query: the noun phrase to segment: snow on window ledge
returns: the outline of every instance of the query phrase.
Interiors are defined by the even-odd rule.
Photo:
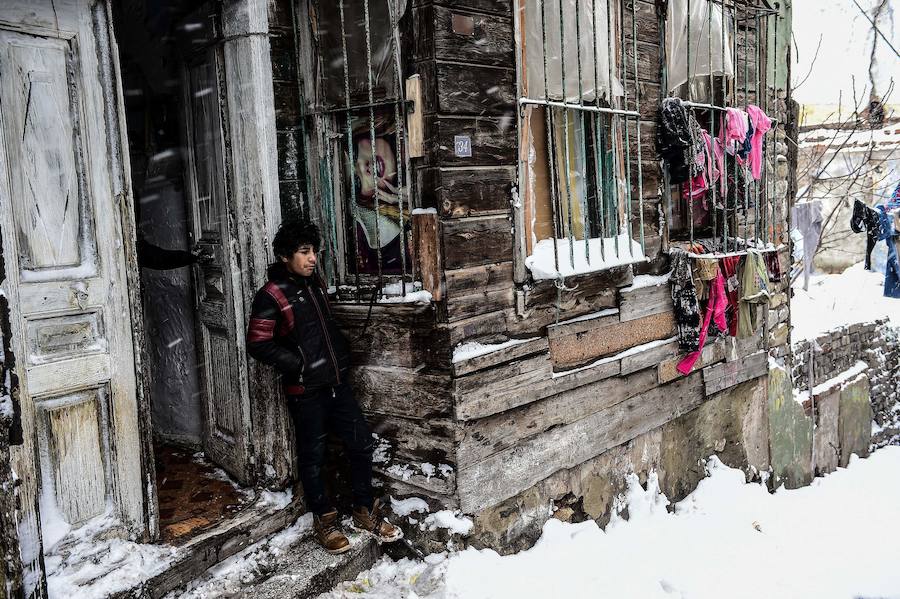
[[[413,304],[422,305],[429,304],[434,300],[431,292],[424,290],[421,281],[405,282],[405,285],[398,281],[384,284],[380,291],[380,297],[376,300],[376,304]],[[353,297],[356,292],[356,287],[348,285],[341,285],[340,287],[332,286],[328,287],[327,291],[329,295],[338,295],[338,297]],[[341,301],[339,298],[338,303],[346,303],[351,304],[368,303],[368,299],[361,301]],[[367,288],[366,293],[372,292]]]
[[[552,239],[541,240],[535,245],[533,253],[525,259],[525,264],[535,280],[549,280],[601,271],[613,268],[647,261],[640,244],[632,239],[626,232],[617,237],[607,238],[594,238],[587,241],[577,240],[573,241],[574,264],[570,252],[570,241],[566,239],[556,239],[559,269],[555,268],[554,251],[554,244]],[[586,244],[590,259],[586,256]]]

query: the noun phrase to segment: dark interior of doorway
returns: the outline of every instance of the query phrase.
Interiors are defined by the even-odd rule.
[[[221,469],[210,463],[201,451],[204,420],[195,325],[195,303],[190,259],[191,239],[185,194],[182,126],[181,57],[175,34],[185,15],[197,9],[199,3],[188,0],[122,0],[114,6],[115,27],[121,63],[133,191],[135,202],[147,361],[145,370],[149,375],[161,541],[179,543],[229,517],[252,501],[253,493],[234,484]]]

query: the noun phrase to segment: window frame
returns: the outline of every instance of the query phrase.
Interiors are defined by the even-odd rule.
[[[543,241],[553,241],[554,277],[560,282],[565,278],[644,261],[643,170],[640,133],[641,127],[639,85],[634,85],[634,94],[628,93],[628,84],[638,80],[636,20],[634,4],[630,2],[631,30],[626,36],[625,0],[594,0],[588,8],[587,19],[580,17],[578,9],[586,0],[576,0],[576,29],[585,20],[589,35],[596,39],[601,26],[591,14],[596,15],[595,2],[606,2],[608,22],[605,53],[614,60],[607,60],[607,92],[604,98],[600,94],[600,51],[595,44],[596,55],[590,61],[595,68],[593,99],[586,102],[579,84],[579,100],[570,101],[566,76],[571,72],[563,63],[568,52],[561,50],[562,59],[555,64],[561,73],[561,100],[551,99],[552,87],[542,84],[544,98],[528,97],[527,89],[528,51],[526,45],[528,0],[517,0],[514,4],[515,56],[517,87],[517,111],[518,182],[514,202],[515,236],[514,270],[516,283],[549,278],[546,272],[533,268],[537,245]],[[584,197],[574,197],[570,189],[563,196],[557,188],[561,178],[555,165],[562,140],[551,139],[553,126],[545,121],[557,110],[580,115],[585,123],[587,115],[609,117],[609,123],[602,128],[610,139],[615,174],[611,177],[616,202],[608,204],[595,182],[608,180],[609,172],[587,176],[592,166],[587,166],[582,174],[585,191]],[[582,213],[592,210],[589,204],[591,196],[600,198],[600,205],[614,206],[616,217],[609,235],[596,237],[589,234],[595,228],[588,218],[582,227],[582,239],[575,239],[571,226],[558,226],[564,203],[579,204]],[[545,160],[545,177],[553,230],[550,239],[538,238],[531,223],[537,208],[532,185],[533,165]],[[532,160],[534,148],[533,118],[543,108],[545,130],[544,139],[546,150]],[[549,51],[545,15],[542,27],[543,56]],[[619,248],[619,238],[627,234],[629,249]],[[633,153],[630,146],[632,131],[636,136],[637,152]],[[596,131],[600,118],[593,118],[594,126],[583,127],[585,131]],[[581,40],[575,35],[578,59],[581,63]],[[566,240],[567,252],[559,250],[560,240]],[[636,216],[632,205],[636,198],[640,207]],[[560,44],[566,44],[566,36],[562,32]],[[604,254],[616,252],[615,260]],[[577,264],[573,253],[581,254]],[[595,188],[588,189],[592,177]],[[615,86],[621,87],[621,93],[616,93]],[[563,151],[568,155],[568,143]]]
[[[697,109],[706,113],[696,118],[701,127],[708,125],[711,136],[721,124],[714,115],[724,114],[727,109],[747,107],[752,93],[754,103],[759,102],[760,92],[764,92],[762,108],[771,118],[772,130],[764,141],[762,181],[745,182],[742,208],[736,193],[734,207],[729,206],[727,181],[723,208],[717,208],[718,184],[712,185],[710,223],[704,223],[701,232],[710,229],[713,246],[719,237],[717,252],[726,253],[739,250],[742,242],[745,246],[751,241],[756,245],[776,242],[777,207],[772,199],[774,182],[769,177],[769,163],[776,154],[774,145],[778,122],[770,113],[770,106],[777,105],[777,95],[770,85],[777,81],[777,60],[771,60],[773,68],[770,81],[769,64],[773,46],[777,41],[777,23],[781,13],[766,0],[684,0],[690,17],[692,2],[722,7],[723,22],[730,26],[733,78],[729,81],[727,77],[713,73],[691,74],[690,49],[695,46],[703,48],[702,38],[692,45],[690,23],[687,28],[687,81],[679,86],[687,91],[688,99],[678,96],[670,87],[666,76],[662,82],[665,98],[679,97],[692,115]],[[694,202],[683,198],[679,184],[670,184],[667,165],[663,163],[663,190],[670,241],[688,241],[693,248],[695,240]],[[709,78],[713,101],[693,102],[691,82],[693,78]],[[660,29],[665,33],[660,56],[662,72],[668,74],[669,58],[668,20],[672,13],[667,10],[660,18]],[[750,55],[746,50],[750,29],[754,31],[752,49],[755,44],[753,65],[754,83],[752,91],[748,82]],[[737,181],[737,163],[725,152],[724,167],[726,179],[733,169]],[[754,241],[747,239],[750,229],[747,213],[752,209],[754,213],[752,225]],[[774,21],[774,36],[770,35],[770,21]],[[716,103],[716,93],[721,90],[721,103]],[[724,38],[729,27],[723,27],[720,34]],[[681,226],[675,226],[676,216],[682,221]],[[752,190],[752,207],[747,199]],[[707,44],[710,54],[714,42]],[[764,237],[758,236],[764,226]],[[743,210],[743,226],[739,217]],[[739,47],[746,48],[742,54]],[[743,236],[738,235],[743,227]]]
[[[320,47],[316,27],[319,5],[328,0],[299,0],[293,3],[300,111],[298,132],[305,184],[302,211],[320,223],[325,257],[322,261],[329,287],[340,299],[355,302],[369,301],[374,295],[402,295],[414,290],[412,212],[418,206],[410,154],[408,118],[413,109],[406,97],[402,55],[404,46],[400,21],[404,15],[395,15],[390,8],[391,34],[389,44],[393,85],[383,88],[372,85],[375,64],[372,53],[365,58],[370,76],[365,93],[353,92],[344,95],[343,104],[329,97],[325,56]],[[397,166],[397,180],[401,191],[399,201],[400,273],[385,272],[381,248],[377,248],[376,272],[361,272],[352,207],[357,180],[354,169],[357,156],[354,146],[360,135],[354,132],[353,122],[360,118],[367,119],[373,139],[392,136]],[[342,45],[343,62],[341,86],[349,90],[348,46]],[[382,136],[374,133],[376,116],[389,115],[390,130]],[[368,19],[380,7],[379,0],[363,0]],[[350,36],[349,23],[342,14],[340,40]],[[338,0],[339,10],[343,10],[353,0]],[[376,206],[384,207],[386,203],[375,200]],[[383,0],[389,6],[396,6],[392,0]],[[383,217],[375,216],[376,223]]]

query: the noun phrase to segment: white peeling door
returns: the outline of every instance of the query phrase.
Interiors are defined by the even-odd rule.
[[[5,1],[0,8],[0,127],[0,220],[8,276],[4,290],[10,297],[25,443],[13,451],[13,467],[22,481],[20,533],[26,570],[33,572],[39,568],[40,539],[33,505],[39,502],[45,548],[49,548],[67,528],[108,513],[132,530],[141,531],[144,516],[135,366],[126,264],[120,215],[131,208],[125,197],[118,99],[106,5],[85,0]]]

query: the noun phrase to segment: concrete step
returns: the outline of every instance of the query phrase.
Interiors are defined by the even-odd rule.
[[[353,579],[361,572],[371,567],[381,555],[379,545],[368,535],[351,535],[352,549],[342,555],[331,555],[324,551],[313,538],[307,538],[292,547],[289,553],[285,555],[276,572],[264,580],[243,589],[237,597],[244,599],[307,599],[318,595],[331,589],[340,582]]]

